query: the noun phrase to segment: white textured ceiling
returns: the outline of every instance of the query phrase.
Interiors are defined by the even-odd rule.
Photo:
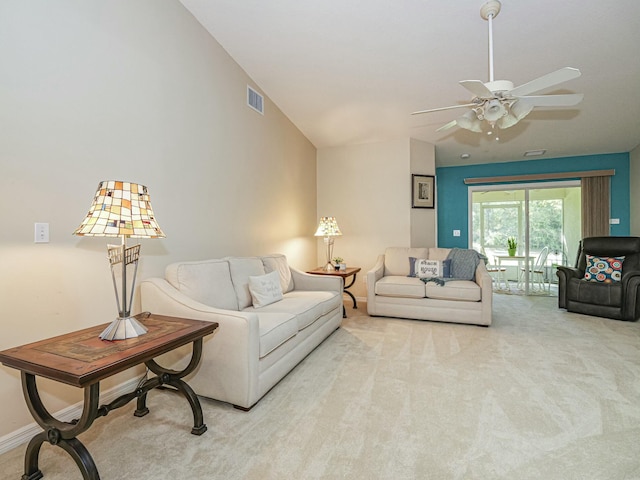
[[[517,125],[500,132],[500,141],[458,128],[438,133],[435,129],[466,112],[465,108],[411,117],[411,111],[467,103],[472,95],[457,82],[469,79],[488,81],[488,23],[479,16],[484,0],[184,0],[180,1],[317,148],[411,137],[435,144],[437,166],[520,160],[526,150],[547,149],[543,158],[632,151],[640,142],[640,0],[615,0],[608,2],[588,0],[503,0],[501,12],[493,22],[495,77],[518,85],[565,66],[580,68],[582,76],[543,93],[584,93],[585,98],[579,106],[559,109],[537,108]],[[459,158],[464,152],[471,155],[466,161]]]

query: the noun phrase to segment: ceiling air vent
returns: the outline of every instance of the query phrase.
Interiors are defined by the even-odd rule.
[[[256,111],[264,116],[264,107],[263,96],[249,86],[247,84],[247,102],[248,106]]]

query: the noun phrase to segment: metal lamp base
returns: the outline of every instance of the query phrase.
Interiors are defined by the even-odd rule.
[[[323,270],[327,272],[331,272],[335,271],[335,266],[331,263],[330,262],[326,264],[324,268],[323,266]]]
[[[103,340],[120,340],[130,338],[134,338],[147,333],[147,329],[133,317],[128,317],[124,318],[117,318],[98,336]]]

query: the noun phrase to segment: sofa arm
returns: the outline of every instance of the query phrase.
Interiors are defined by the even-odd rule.
[[[485,292],[488,292],[491,296],[492,290],[493,280],[486,267],[485,263],[481,261],[478,264],[475,274],[475,281],[482,290],[483,296],[483,300]]]
[[[367,310],[370,315],[376,315],[375,294],[375,288],[376,282],[384,276],[384,263],[385,255],[383,254],[378,256],[377,260],[374,266],[367,272],[366,279],[367,301]]]
[[[315,275],[306,273],[291,267],[290,268],[295,290],[310,291],[334,291],[339,292],[342,296],[343,288],[343,283],[342,278],[336,276],[324,275]]]
[[[493,279],[488,271],[484,262],[480,261],[476,269],[475,276],[475,281],[481,289],[482,315],[483,324],[490,325],[492,321],[493,284]]]
[[[256,312],[244,312],[214,308],[196,301],[182,293],[165,280],[160,278],[149,278],[140,283],[141,306],[143,310],[165,315],[216,322],[220,325],[214,334],[205,338],[204,343],[203,358],[190,384],[198,394],[246,407],[250,406],[250,399],[255,398],[258,390],[259,324]],[[167,359],[174,365],[181,365],[189,361],[190,349],[180,349]]]
[[[558,308],[566,308],[567,302],[567,289],[570,278],[575,278],[579,279],[583,277],[583,273],[575,267],[562,266],[558,266],[556,274],[558,278]]]

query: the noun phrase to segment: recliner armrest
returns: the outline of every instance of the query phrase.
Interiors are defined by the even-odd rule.
[[[623,290],[626,290],[627,286],[628,283],[632,281],[632,279],[636,277],[640,277],[640,271],[636,270],[635,271],[631,271],[623,272],[622,276],[621,281],[623,285]]]
[[[558,278],[558,304],[559,308],[566,308],[566,299],[568,283],[570,279],[575,278],[579,279],[583,277],[584,273],[580,270],[578,268],[565,266],[559,266],[556,274]]]
[[[567,280],[570,278],[582,278],[584,274],[578,268],[566,266],[558,266],[557,276],[562,279],[561,275],[564,275]]]
[[[640,271],[630,271],[624,273],[621,280],[623,290],[622,319],[633,321],[640,319]]]

